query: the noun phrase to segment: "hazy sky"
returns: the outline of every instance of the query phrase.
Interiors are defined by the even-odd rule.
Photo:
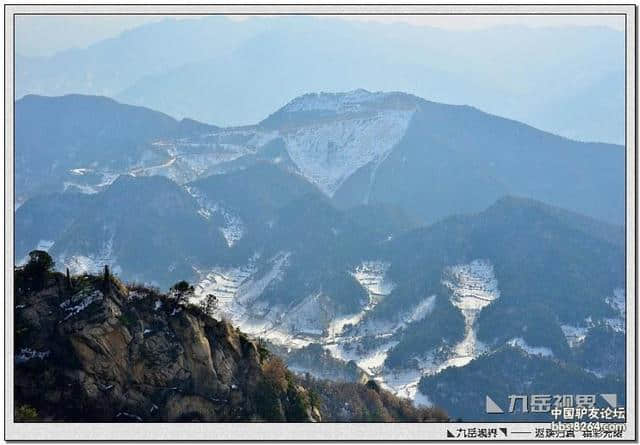
[[[178,16],[31,16],[16,16],[16,50],[19,54],[31,56],[44,56],[51,55],[58,51],[75,47],[84,47],[101,40],[115,36],[124,31],[145,23],[159,21],[166,18],[197,19],[192,16],[187,18]],[[526,25],[531,27],[554,26],[606,26],[619,30],[624,30],[624,16],[572,16],[568,15],[538,16],[527,15],[493,16],[482,15],[472,16],[451,15],[447,16],[397,16],[381,15],[379,16],[333,16],[341,19],[367,21],[392,22],[404,22],[419,26],[432,26],[454,30],[477,29],[503,25]],[[247,16],[229,17],[238,20],[247,20]]]

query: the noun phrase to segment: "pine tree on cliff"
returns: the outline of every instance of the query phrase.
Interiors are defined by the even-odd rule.
[[[64,289],[62,281],[61,275],[57,274],[55,274],[56,287],[57,289],[58,297],[62,302],[62,300],[64,296]]]
[[[66,285],[68,290],[71,290],[72,288],[72,282],[71,280],[69,268],[67,266],[66,271]]]
[[[29,253],[29,262],[24,266],[24,270],[30,289],[38,291],[45,287],[55,264],[52,258],[46,251],[34,250]]]
[[[109,267],[110,266],[106,265],[104,266],[103,285],[104,291],[105,293],[109,291],[110,287],[109,285],[110,281],[110,274]]]
[[[205,313],[210,316],[212,316],[215,311],[217,307],[217,303],[218,303],[217,299],[214,295],[210,294],[207,294],[205,301],[204,308]]]
[[[186,281],[183,280],[176,283],[172,286],[170,290],[176,300],[178,304],[188,304],[189,300],[194,294],[194,287]]]

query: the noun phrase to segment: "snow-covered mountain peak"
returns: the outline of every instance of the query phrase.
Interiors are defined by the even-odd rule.
[[[325,92],[305,94],[294,99],[260,123],[258,127],[264,130],[277,132],[285,143],[286,151],[299,172],[329,196],[333,196],[343,183],[357,170],[369,164],[372,175],[404,135],[414,112],[420,108],[422,99],[402,92],[371,92],[361,88],[347,92],[329,93]]]

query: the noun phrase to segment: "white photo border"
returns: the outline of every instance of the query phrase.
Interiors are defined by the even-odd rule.
[[[636,6],[632,4],[616,5],[575,4],[555,5],[536,4],[532,5],[463,5],[457,4],[421,5],[174,5],[15,5],[5,4],[5,156],[4,160],[5,188],[5,311],[5,440],[123,440],[260,441],[264,440],[363,441],[438,441],[447,439],[447,430],[455,431],[460,427],[494,428],[507,427],[509,431],[533,431],[537,427],[549,427],[549,423],[498,422],[494,423],[309,423],[38,423],[15,423],[13,398],[14,324],[13,316],[14,216],[14,17],[21,14],[80,15],[232,15],[359,15],[364,14],[379,15],[620,15],[625,17],[625,53],[626,239],[626,397],[627,426],[621,440],[636,440],[637,417],[636,364],[637,347],[636,314],[637,295],[636,290],[637,268],[636,261],[637,171],[636,156],[637,144],[636,119]],[[522,441],[536,440],[532,435],[508,435],[497,440]]]

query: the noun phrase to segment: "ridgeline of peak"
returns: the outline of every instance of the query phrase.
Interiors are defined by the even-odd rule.
[[[344,92],[329,92],[309,93],[295,98],[282,109],[289,112],[317,109],[320,110],[324,109],[340,111],[344,110],[348,111],[350,106],[396,105],[400,104],[409,105],[414,105],[421,99],[407,93],[396,91],[378,91],[374,92],[361,88],[355,90]]]
[[[401,92],[385,92],[381,91],[373,92],[361,88],[345,92],[327,92],[309,93],[296,97],[263,121],[268,121],[271,117],[282,113],[325,112],[340,114],[344,114],[374,109],[400,109],[415,108],[419,102],[424,100],[410,94]]]

